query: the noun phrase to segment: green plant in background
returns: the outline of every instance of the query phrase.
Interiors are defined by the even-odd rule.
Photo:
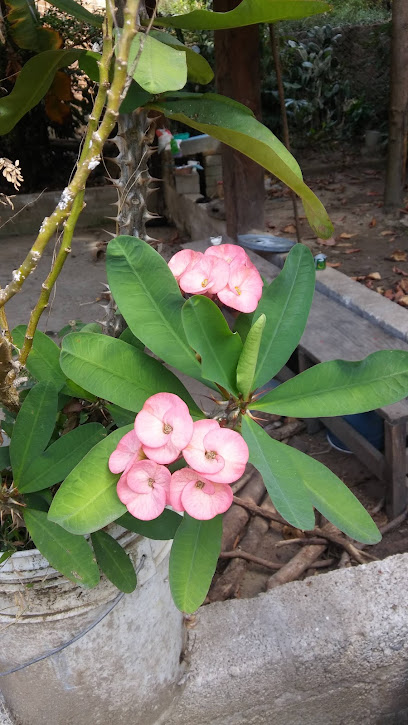
[[[43,221],[35,242],[0,293],[0,396],[3,429],[12,441],[1,449],[2,488],[0,498],[3,556],[17,548],[15,533],[24,523],[32,541],[56,569],[85,588],[97,585],[100,568],[122,591],[132,591],[137,580],[125,553],[103,528],[113,521],[151,538],[174,538],[170,564],[171,587],[177,607],[191,612],[203,601],[220,551],[221,515],[205,520],[167,510],[150,522],[129,514],[117,493],[118,475],[110,471],[108,461],[150,398],[164,392],[178,398],[196,424],[206,418],[178,378],[161,361],[212,388],[220,402],[216,425],[225,428],[249,450],[249,459],[262,475],[276,507],[292,525],[307,529],[314,525],[314,507],[350,535],[364,542],[377,542],[380,535],[371,519],[347,488],[321,464],[269,438],[256,421],[259,411],[307,417],[357,413],[396,401],[408,393],[408,355],[402,351],[378,352],[358,364],[341,361],[319,365],[270,392],[260,390],[280,369],[299,343],[313,296],[315,270],[310,252],[300,244],[292,251],[280,276],[266,288],[255,310],[238,315],[235,332],[231,331],[214,301],[197,295],[186,301],[166,262],[144,241],[133,235],[120,235],[108,246],[107,267],[110,290],[128,326],[118,339],[102,334],[94,324],[64,336],[61,356],[58,346],[36,328],[69,253],[89,174],[100,162],[104,143],[125,114],[129,132],[147,115],[161,114],[209,134],[246,154],[278,177],[301,197],[309,222],[320,237],[329,237],[333,230],[324,207],[304,182],[297,162],[271,132],[243,105],[213,93],[190,94],[182,90],[188,80],[201,83],[212,80],[212,71],[206,61],[159,29],[150,34],[151,24],[188,30],[211,30],[299,17],[328,10],[326,3],[310,0],[245,0],[231,13],[214,13],[203,8],[178,16],[139,21],[137,0],[128,0],[116,18],[108,1],[104,20],[88,15],[72,0],[64,0],[63,8],[76,17],[103,29],[101,53],[80,48],[41,50],[24,65],[10,94],[0,100],[0,134],[6,134],[46,95],[58,71],[76,62],[99,85],[76,168],[53,213]],[[22,288],[56,231],[62,230],[61,242],[26,327],[10,330],[4,307]],[[255,274],[247,261],[238,271],[232,264],[223,282],[230,295],[240,296],[246,280]],[[133,225],[143,230],[143,199],[140,195]],[[206,272],[198,291],[210,286],[211,263],[199,260]],[[119,154],[124,168],[130,151],[122,137]],[[144,482],[151,494],[155,481],[150,477]],[[202,491],[208,484],[199,479],[195,486]],[[171,434],[173,426],[166,423],[162,434]],[[139,174],[136,185],[143,186],[146,180]],[[172,465],[178,468],[184,461],[173,458]],[[214,451],[207,452],[209,461],[218,457]],[[53,2],[61,10],[63,0]],[[120,20],[120,33],[113,29]]]

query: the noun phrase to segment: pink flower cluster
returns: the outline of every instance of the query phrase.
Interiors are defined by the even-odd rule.
[[[150,520],[159,516],[167,504],[180,512],[185,511],[196,519],[207,520],[227,510],[232,502],[233,494],[230,485],[243,474],[248,458],[248,448],[241,435],[234,431],[221,427],[217,421],[209,419],[193,422],[186,404],[176,395],[169,393],[159,393],[147,399],[142,409],[136,416],[134,428],[121,439],[109,459],[109,469],[114,473],[122,473],[116,488],[119,498],[133,516],[142,520]],[[171,474],[166,465],[175,461],[183,456],[188,466]]]
[[[219,300],[224,304],[241,312],[250,313],[255,310],[262,294],[262,287],[263,283],[260,275],[243,248],[234,244],[225,244],[217,246],[212,246],[203,253],[187,249],[181,251],[175,254],[169,262],[169,267],[183,292],[191,294],[203,294],[211,297],[217,295]]]

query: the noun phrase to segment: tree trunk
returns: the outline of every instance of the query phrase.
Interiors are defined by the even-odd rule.
[[[259,120],[261,113],[259,47],[259,29],[257,25],[215,32],[216,85],[218,92],[242,103],[250,108]],[[224,196],[228,235],[235,241],[237,233],[243,233],[253,228],[264,229],[264,169],[239,152],[227,146],[222,147]],[[238,0],[214,0],[214,11],[226,12],[238,5]]]
[[[393,0],[392,15],[391,70],[391,90],[389,120],[389,139],[387,169],[384,200],[386,208],[391,209],[400,207],[402,203],[404,186],[406,177],[408,117],[408,0]]]

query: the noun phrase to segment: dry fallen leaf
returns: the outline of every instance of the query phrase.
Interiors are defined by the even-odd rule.
[[[407,272],[400,268],[396,266],[394,266],[392,270],[395,274],[399,274],[405,277],[408,277],[408,272]]]
[[[345,254],[352,254],[360,252],[362,250],[359,248],[353,248],[345,250]]]
[[[399,288],[402,289],[405,294],[408,294],[408,280],[407,278],[403,278],[398,284]]]
[[[381,232],[381,236],[391,236],[395,233],[391,230],[385,230]]]
[[[296,232],[296,227],[292,224],[288,224],[290,225],[287,225],[281,230],[285,233],[291,234],[295,234]]]
[[[376,287],[376,292],[382,295],[384,295],[385,291],[385,288],[383,286],[380,286]]]
[[[336,268],[340,267],[341,266],[341,262],[337,262],[333,263],[334,262],[327,262],[326,265],[327,267]]]
[[[408,307],[408,295],[405,295],[399,299],[398,300],[398,304],[399,304],[405,307]]]
[[[367,275],[367,278],[373,280],[380,280],[381,278],[381,274],[378,272],[372,272]]]
[[[394,298],[394,293],[392,289],[386,289],[384,293],[384,297],[389,298],[387,299],[393,300]]]
[[[358,233],[350,233],[344,232],[340,234],[340,238],[343,239],[350,239],[358,235]]]
[[[325,239],[317,238],[317,243],[321,245],[328,246],[334,246],[336,245],[336,241],[334,237],[330,237],[329,239]]]
[[[376,226],[377,225],[377,221],[375,217],[373,217],[369,223],[369,227],[372,228]]]
[[[400,250],[394,250],[388,258],[394,261],[399,262],[407,261],[407,252]]]
[[[383,195],[379,192],[373,191],[368,191],[366,195],[372,197],[377,196],[381,196]]]

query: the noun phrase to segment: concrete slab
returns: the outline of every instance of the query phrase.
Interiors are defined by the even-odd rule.
[[[336,725],[401,725],[408,722],[408,628],[407,605],[408,583],[408,554],[403,554],[367,565],[337,571],[288,584],[250,600],[235,600],[209,605],[198,610],[196,627],[189,630],[188,669],[179,699],[174,703],[172,712],[166,716],[165,725],[192,723],[196,725]]]
[[[90,231],[78,231],[74,238],[71,254],[57,282],[55,298],[52,296],[48,312],[45,311],[40,321],[39,329],[56,332],[71,320],[79,319],[85,322],[104,319],[104,312],[96,300],[104,289],[103,285],[106,281],[105,265],[103,260],[96,262],[92,261],[91,249],[95,240],[108,237],[101,229]],[[51,242],[35,271],[26,281],[22,291],[9,301],[6,308],[10,326],[13,327],[19,324],[26,324],[29,311],[33,308],[41,291],[41,285],[50,269],[52,256],[56,245]],[[12,271],[20,265],[33,243],[33,236],[19,236],[7,241],[0,240],[1,252],[0,287],[4,287],[10,280]]]

